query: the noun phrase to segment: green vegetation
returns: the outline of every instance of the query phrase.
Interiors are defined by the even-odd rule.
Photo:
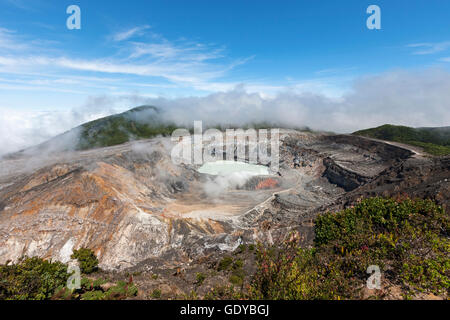
[[[102,299],[111,300],[120,300],[137,295],[138,290],[137,288],[132,282],[118,281],[116,285],[110,288],[105,292],[104,292]]]
[[[59,262],[50,262],[36,257],[32,258],[25,257],[16,264],[8,264],[0,266],[0,300],[42,300],[51,298],[56,289],[65,286],[69,276],[66,265]]]
[[[243,268],[244,264],[243,260],[239,259],[233,262],[231,275],[229,279],[232,284],[236,286],[242,286],[245,276],[245,272]]]
[[[450,127],[434,128],[412,128],[404,126],[384,125],[379,127],[358,131],[352,134],[356,135],[390,141],[398,142],[420,147],[426,152],[433,155],[439,156],[450,155]]]
[[[148,106],[141,106],[120,114],[114,115],[96,120],[82,125],[80,139],[77,149],[83,150],[101,147],[112,146],[122,144],[132,140],[145,139],[155,137],[159,135],[166,136],[170,136],[177,127],[160,119],[159,111],[156,107]]]
[[[25,257],[15,264],[11,264],[7,263],[0,266],[0,300],[70,300],[120,300],[137,295],[138,289],[132,282],[132,277],[128,282],[124,281],[119,281],[116,283],[110,283],[105,279],[91,279],[83,276],[80,284],[81,288],[77,289],[71,290],[66,287],[70,274],[66,273],[68,269],[67,265],[60,262],[53,262],[35,257],[31,258]],[[85,249],[81,249],[73,252],[80,260],[80,264],[85,263],[85,267],[88,273],[96,268],[98,262],[96,257],[91,255],[92,251]]]
[[[69,299],[76,300],[122,300],[137,295],[137,287],[131,282],[119,281],[115,284],[110,284],[106,286],[108,280],[102,279],[98,279],[94,280],[85,277],[81,279],[81,288],[73,291],[68,290],[67,288],[63,288],[56,292],[52,299],[55,300],[62,300],[60,299],[69,300]]]
[[[122,144],[134,140],[153,138],[157,136],[170,136],[178,127],[175,123],[164,120],[160,109],[153,106],[140,106],[119,114],[109,116],[86,123],[75,129],[80,131],[80,137],[75,149],[78,150],[85,150]],[[241,126],[230,124],[215,126],[218,130],[235,129],[239,128],[246,129],[257,129],[279,127],[281,126],[268,122],[262,122],[260,123],[251,123]],[[302,131],[312,131],[308,128],[295,128]],[[193,134],[193,126],[186,128]],[[211,127],[204,127],[205,130]]]
[[[236,255],[240,254],[245,253],[247,249],[247,245],[245,244],[241,244],[241,246],[240,244],[236,250],[235,250],[234,254]]]
[[[197,273],[196,276],[196,285],[200,285],[199,286],[203,284],[204,280],[206,279],[206,275],[203,273]]]
[[[151,294],[151,297],[155,299],[157,299],[161,298],[161,290],[159,289],[154,289]]]
[[[399,287],[405,295],[413,295],[419,292],[433,293],[437,295],[448,295],[450,288],[450,241],[449,237],[450,225],[449,215],[440,207],[428,200],[413,201],[408,199],[398,202],[391,199],[371,198],[363,201],[354,207],[335,213],[325,213],[317,218],[315,228],[315,241],[313,249],[303,249],[298,246],[298,237],[294,234],[282,246],[266,249],[260,246],[258,250],[258,268],[247,296],[252,299],[360,299],[369,276],[366,272],[369,265],[379,265],[384,278],[384,285],[388,283]],[[380,290],[375,293],[376,298],[381,298],[384,291]]]
[[[85,274],[89,274],[95,271],[97,271],[98,267],[98,263],[99,263],[97,258],[92,250],[85,248],[81,248],[78,250],[74,250],[72,255],[71,256],[72,259],[77,259],[78,261],[81,272]]]
[[[224,271],[229,269],[233,262],[233,259],[231,257],[227,256],[228,257],[224,257],[219,263],[218,267],[218,271]]]

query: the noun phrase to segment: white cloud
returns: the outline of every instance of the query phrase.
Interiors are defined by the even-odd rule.
[[[83,123],[119,112],[124,110],[118,106],[123,99],[113,98],[99,96],[88,99],[87,103],[80,107],[75,109],[64,111],[31,111],[19,110],[8,108],[0,108],[0,156],[9,153],[42,143],[55,136],[63,133]],[[133,98],[125,98],[130,104],[137,102]]]
[[[197,43],[183,43],[180,46],[165,40],[160,43],[150,43],[134,42],[132,52],[129,58],[140,58],[138,57],[148,56],[152,58],[164,60],[170,60],[198,62],[222,58],[225,57],[221,54],[225,49],[205,46]]]
[[[265,97],[258,93],[249,93],[242,88],[226,92],[216,93],[203,97],[191,97],[176,99],[148,99],[147,103],[161,107],[165,110],[167,118],[185,126],[191,125],[194,120],[202,120],[211,125],[225,123],[240,125],[250,122],[260,122],[264,121],[291,127],[309,126],[315,129],[342,132],[351,132],[364,128],[372,127],[388,123],[415,126],[445,126],[450,125],[450,110],[447,105],[450,100],[450,73],[444,70],[430,69],[421,71],[396,71],[360,78],[356,80],[350,92],[337,99],[330,99],[327,95],[310,92],[299,92],[294,89],[287,89],[273,96]]]
[[[160,82],[168,82],[182,86],[198,89],[202,88],[224,76],[233,69],[247,62],[252,57],[244,59],[227,59],[224,54],[224,47],[209,45],[184,40],[172,41],[159,37],[151,43],[143,42],[124,42],[120,48],[113,46],[111,51],[113,55],[87,59],[73,57],[48,50],[36,50],[36,44],[29,42],[30,46],[24,45],[13,36],[14,32],[10,30],[0,29],[0,74],[20,74],[43,73],[57,75],[62,74],[66,75],[70,72],[76,71],[88,73],[100,73],[123,77],[123,75],[128,75],[146,78],[150,77],[159,79]],[[115,35],[114,39],[122,41],[142,33],[148,26],[137,27]],[[121,82],[122,87],[127,85],[126,80]],[[33,52],[40,52],[39,56]]]
[[[144,31],[149,29],[151,27],[147,25],[145,26],[135,27],[127,30],[125,31],[119,32],[113,35],[113,40],[118,42],[127,40],[135,36],[140,36],[144,34]]]
[[[409,44],[408,47],[418,49],[412,53],[418,55],[426,55],[438,53],[447,50],[450,46],[450,41],[443,41],[445,42],[427,43],[421,43]]]
[[[450,99],[450,72],[438,69],[429,69],[420,71],[409,71],[399,70],[357,79],[349,92],[338,99],[332,99],[323,94],[288,88],[269,96],[248,91],[243,85],[226,92],[219,92],[204,96],[178,98],[174,99],[146,97],[137,95],[101,96],[89,98],[83,107],[66,112],[56,112],[38,113],[0,109],[0,154],[17,150],[21,148],[42,142],[46,139],[70,129],[84,122],[125,110],[137,105],[148,104],[160,107],[166,120],[175,121],[179,127],[191,126],[194,120],[203,120],[205,125],[224,124],[242,125],[251,122],[270,122],[274,124],[292,127],[301,127],[306,126],[319,130],[342,132],[350,132],[387,123],[407,125],[415,127],[428,126],[450,126],[450,109],[447,104]]]
[[[29,47],[28,45],[22,42],[17,41],[16,38],[17,37],[16,33],[12,30],[11,30],[4,28],[0,28],[0,50],[3,51],[7,50],[11,52],[12,51],[16,51],[28,49]]]

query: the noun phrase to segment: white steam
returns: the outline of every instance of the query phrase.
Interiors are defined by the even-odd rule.
[[[249,179],[257,174],[250,172],[235,172],[230,174],[211,177],[208,178],[208,181],[203,184],[203,188],[205,193],[208,197],[215,198],[219,197],[224,191],[231,189],[235,189],[242,188],[246,183]]]

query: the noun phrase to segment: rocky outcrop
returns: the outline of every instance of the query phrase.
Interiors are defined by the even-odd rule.
[[[324,167],[326,168],[323,174],[323,176],[327,178],[331,184],[335,184],[342,188],[346,191],[351,191],[370,181],[371,177],[362,175],[345,168],[339,165],[331,158],[328,157],[323,160]]]
[[[351,135],[326,135],[322,137],[324,142],[329,143],[343,144],[352,145],[365,151],[379,156],[385,161],[389,161],[395,159],[406,159],[415,154],[410,150],[397,146],[387,143],[363,137]]]
[[[403,162],[398,163],[388,168],[370,182],[360,188],[342,196],[336,203],[343,207],[354,203],[361,198],[375,196],[410,198],[432,199],[449,211],[450,206],[450,157],[436,158],[424,158],[410,158]]]

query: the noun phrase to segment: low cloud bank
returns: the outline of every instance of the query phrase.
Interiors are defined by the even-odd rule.
[[[321,94],[306,92],[299,93],[288,89],[271,97],[257,93],[248,93],[243,86],[231,91],[215,93],[201,97],[189,97],[173,99],[159,98],[147,98],[134,95],[118,97],[89,97],[86,104],[78,109],[66,112],[29,112],[0,109],[0,155],[35,145],[85,122],[142,104],[155,105],[163,110],[162,116],[165,120],[174,122],[181,127],[192,126],[194,120],[203,120],[205,125],[229,124],[238,125],[265,122],[286,127],[309,127],[313,129],[346,133],[387,123],[406,125],[415,127],[428,126],[450,126],[450,72],[440,69],[430,69],[417,71],[408,71],[400,70],[356,79],[351,90],[339,99],[333,99]]]
[[[338,99],[331,99],[324,95],[311,93],[296,93],[288,90],[280,93],[270,98],[263,98],[259,93],[248,93],[242,89],[237,89],[229,92],[212,94],[205,97],[191,97],[172,100],[164,99],[151,99],[146,102],[163,108],[166,112],[166,118],[174,121],[178,124],[191,125],[194,120],[203,120],[207,125],[222,124],[232,124],[243,125],[250,122],[267,122],[290,127],[308,127],[318,130],[333,131],[343,133],[353,132],[360,129],[377,126],[387,123],[412,126],[445,126],[450,124],[450,72],[434,69],[423,71],[410,72],[404,71],[398,71],[367,77],[360,78],[356,80],[350,92]]]

